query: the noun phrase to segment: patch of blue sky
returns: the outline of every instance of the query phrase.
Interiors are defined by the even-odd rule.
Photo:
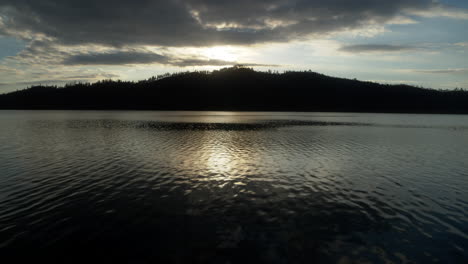
[[[468,1],[464,0],[440,0],[439,2],[443,4],[455,7],[462,8],[468,8]]]
[[[17,54],[26,47],[26,43],[22,41],[15,38],[7,37],[0,36],[0,48],[1,46],[0,53],[0,60],[4,58],[9,56],[13,56]]]

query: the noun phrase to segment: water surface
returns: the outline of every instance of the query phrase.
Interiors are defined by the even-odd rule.
[[[0,255],[14,260],[43,260],[63,262],[183,263],[468,263],[468,115],[420,115],[329,113],[147,112],[40,111],[0,111]]]

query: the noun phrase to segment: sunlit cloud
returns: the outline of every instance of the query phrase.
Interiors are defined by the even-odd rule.
[[[407,25],[420,23],[418,21],[407,16],[396,16],[387,22],[386,24],[391,25]]]
[[[445,6],[440,4],[436,4],[431,7],[427,9],[413,10],[406,12],[409,14],[421,17],[430,18],[440,17],[444,17],[454,19],[460,19],[467,20],[468,18],[468,10],[466,9],[457,8]]]
[[[468,42],[458,42],[460,43],[455,43],[454,45],[462,47],[468,47]]]

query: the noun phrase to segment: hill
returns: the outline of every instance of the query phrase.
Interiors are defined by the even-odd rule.
[[[468,91],[459,90],[451,91],[428,89],[405,85],[387,85],[369,82],[331,77],[312,72],[289,72],[281,73],[257,72],[249,68],[238,66],[211,72],[189,72],[163,75],[137,82],[114,81],[108,80],[95,83],[79,83],[63,87],[49,86],[37,86],[6,94],[0,95],[0,109],[78,109],[167,110],[227,110],[250,111],[328,111],[351,112],[394,112],[417,113],[468,113]]]

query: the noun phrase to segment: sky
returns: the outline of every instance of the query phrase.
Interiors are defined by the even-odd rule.
[[[55,85],[79,82],[93,82],[104,79],[139,80],[164,73],[199,70],[213,70],[240,64],[262,71],[310,70],[333,76],[392,84],[402,83],[438,89],[468,88],[468,1],[463,0],[292,0],[60,0],[0,0],[0,94],[40,84]]]

